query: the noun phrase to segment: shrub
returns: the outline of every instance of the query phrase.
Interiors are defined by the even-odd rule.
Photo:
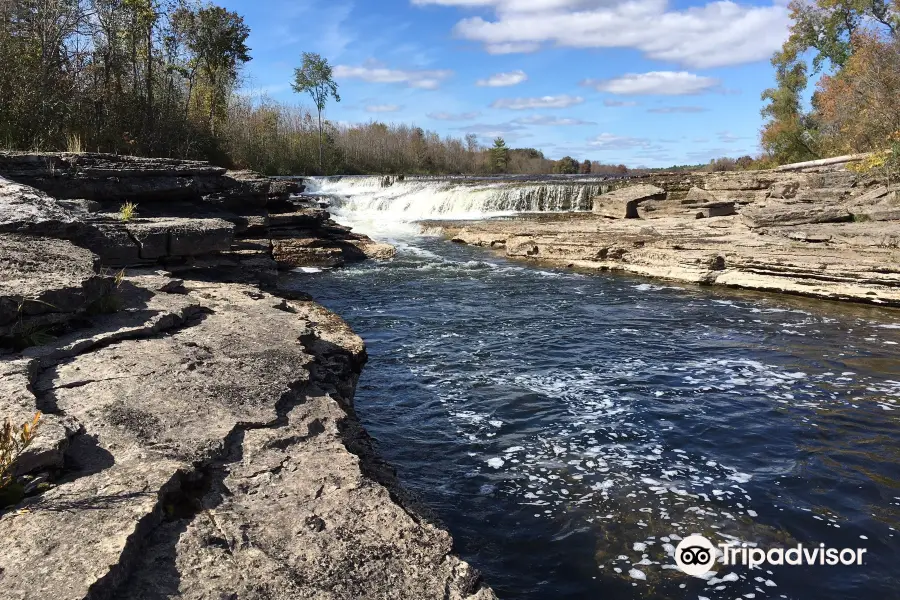
[[[900,176],[900,130],[889,135],[887,139],[882,145],[888,148],[871,153],[862,161],[850,165],[846,168],[853,172],[861,174],[868,174],[884,178],[889,188]]]
[[[0,431],[0,498],[4,495],[15,482],[15,473],[18,461],[22,454],[31,444],[35,438],[42,418],[41,412],[37,412],[31,421],[15,427],[8,418]],[[4,503],[0,499],[0,504]]]

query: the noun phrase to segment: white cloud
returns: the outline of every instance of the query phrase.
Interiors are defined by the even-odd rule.
[[[629,107],[636,106],[639,104],[635,101],[621,101],[617,100],[605,99],[603,102],[604,106],[611,107]]]
[[[478,117],[482,114],[478,111],[472,111],[474,112],[458,113],[439,112],[433,113],[428,113],[426,116],[431,119],[449,121],[463,121],[473,119]]]
[[[595,148],[608,149],[629,149],[638,148],[649,149],[654,147],[650,141],[644,138],[638,138],[618,135],[610,133],[603,133],[588,140],[588,145]]]
[[[686,153],[686,157],[693,162],[698,163],[705,163],[715,158],[731,156],[736,151],[732,148],[717,147],[704,150],[692,151]]]
[[[404,70],[387,68],[373,63],[360,66],[337,65],[334,69],[334,77],[338,79],[359,79],[371,83],[398,83],[413,88],[432,90],[438,88],[442,82],[453,75],[453,71],[447,70]]]
[[[383,104],[381,105],[370,105],[365,107],[365,111],[371,113],[383,113],[396,112],[402,109],[402,107],[398,105],[392,104]]]
[[[505,87],[517,85],[527,80],[528,78],[525,72],[521,70],[517,70],[506,73],[497,73],[485,79],[480,79],[476,81],[476,85],[482,87]]]
[[[525,129],[520,125],[512,123],[490,124],[478,123],[466,126],[459,127],[458,130],[472,133],[476,133],[487,136],[508,135]]]
[[[520,43],[487,44],[485,47],[488,53],[497,55],[519,53],[529,53],[538,51],[541,47],[539,43],[525,42]]]
[[[543,115],[532,115],[532,116],[515,119],[511,122],[515,124],[526,125],[551,126],[566,126],[589,125],[595,125],[596,123],[579,119],[555,117]]]
[[[739,141],[749,139],[749,138],[741,136],[737,136],[728,131],[721,131],[716,134],[720,142],[730,144],[735,143]]]
[[[648,109],[647,112],[661,114],[689,114],[706,112],[710,109],[698,106],[666,106],[662,107]]]
[[[495,101],[490,106],[496,108],[516,110],[538,109],[545,108],[564,108],[583,103],[584,99],[578,96],[561,95],[557,96],[548,96],[529,98],[502,98]]]
[[[702,76],[684,71],[677,72],[669,71],[656,71],[645,73],[632,73],[606,80],[595,80],[589,79],[582,81],[582,85],[593,87],[599,91],[620,95],[686,95],[703,93],[719,85],[719,81],[715,78]]]
[[[783,0],[774,0],[767,6],[739,4],[731,0],[713,0],[704,5],[673,10],[667,0],[631,0],[616,2],[608,0],[411,0],[414,5],[435,5],[494,10],[495,19],[487,20],[480,16],[463,19],[456,24],[453,31],[459,37],[481,43],[489,53],[535,52],[544,44],[580,48],[630,48],[644,53],[648,58],[699,68],[733,65],[768,59],[786,39],[790,22],[788,8]]]
[[[479,123],[474,124],[457,128],[458,131],[475,134],[484,142],[488,142],[493,139],[498,137],[502,137],[509,141],[532,137],[532,134],[526,132],[523,126],[508,122],[508,123],[491,124]]]

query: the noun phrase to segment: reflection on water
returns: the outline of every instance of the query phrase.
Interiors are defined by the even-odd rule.
[[[459,552],[483,571],[502,598],[887,598],[898,596],[900,499],[900,430],[900,313],[868,308],[652,283],[638,279],[531,268],[467,249],[424,238],[402,246],[397,260],[314,274],[298,274],[294,283],[343,316],[367,342],[370,356],[356,399],[359,415],[407,486],[433,508],[455,537]],[[673,546],[693,532],[714,540],[775,546],[803,544],[869,548],[863,567],[724,568],[705,581],[674,571]]]

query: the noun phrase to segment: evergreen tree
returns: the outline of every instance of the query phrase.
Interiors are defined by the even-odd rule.
[[[494,145],[491,149],[491,161],[494,173],[505,173],[507,170],[510,156],[509,149],[506,145],[505,140],[501,137],[497,137],[494,141]]]

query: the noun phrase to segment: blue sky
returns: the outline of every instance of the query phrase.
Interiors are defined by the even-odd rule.
[[[714,157],[757,154],[762,90],[774,84],[769,58],[787,36],[788,19],[783,0],[740,3],[664,0],[222,0],[221,4],[243,15],[252,32],[248,42],[254,60],[246,67],[244,87],[282,101],[311,105],[307,97],[294,95],[289,86],[302,51],[320,52],[334,65],[343,102],[328,105],[327,118],[347,122],[405,122],[459,137],[474,131],[485,143],[501,134],[512,147],[536,147],[555,160],[565,155],[633,166],[653,166],[705,162]]]

